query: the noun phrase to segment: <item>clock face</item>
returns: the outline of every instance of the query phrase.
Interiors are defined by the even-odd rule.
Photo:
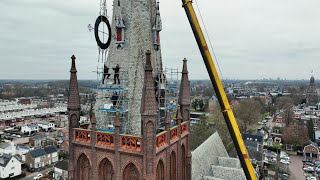
[[[95,37],[97,44],[101,49],[106,49],[109,47],[111,40],[111,27],[109,22],[106,16],[102,16],[101,14],[96,20],[94,29]]]

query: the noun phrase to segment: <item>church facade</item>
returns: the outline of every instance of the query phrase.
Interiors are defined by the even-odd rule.
[[[96,119],[93,112],[90,118],[90,129],[79,128],[80,106],[80,101],[75,62],[75,57],[72,55],[72,61],[69,90],[68,110],[69,116],[69,139],[70,143],[69,150],[69,180],[76,180],[170,180],[187,180],[191,179],[191,162],[189,120],[190,116],[189,112],[190,100],[190,90],[186,60],[183,61],[183,66],[179,99],[179,107],[177,110],[176,118],[173,119],[167,118],[165,128],[162,132],[157,133],[156,128],[157,115],[156,96],[155,98],[153,70],[151,63],[150,51],[146,51],[146,63],[144,73],[143,95],[141,101],[141,130],[141,136],[135,136],[127,134],[121,134],[121,123],[119,119],[120,114],[118,111],[114,120],[115,133],[97,131],[96,126]]]

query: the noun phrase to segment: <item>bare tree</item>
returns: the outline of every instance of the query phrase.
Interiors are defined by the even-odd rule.
[[[258,122],[261,118],[261,104],[253,99],[247,99],[239,101],[239,104],[233,107],[235,116],[239,126],[240,131],[243,132],[247,132],[248,128],[248,126],[252,125]]]
[[[292,125],[293,126],[289,126],[285,127],[282,136],[282,140],[283,138],[284,143],[294,145],[303,145],[308,139],[308,134],[307,130],[304,126]]]

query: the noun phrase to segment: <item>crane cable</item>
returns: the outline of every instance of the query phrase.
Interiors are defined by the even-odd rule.
[[[210,44],[211,52],[212,52],[214,57],[216,61],[216,63],[218,67],[219,72],[221,77],[222,82],[224,82],[224,80],[222,72],[220,68],[219,61],[218,63],[218,58],[216,56],[215,52],[213,48],[213,46],[211,42],[210,37],[207,30],[206,26],[201,13],[199,6],[197,2],[197,0],[194,0],[195,3],[200,17],[202,23],[205,31],[205,33],[208,38],[209,44]]]

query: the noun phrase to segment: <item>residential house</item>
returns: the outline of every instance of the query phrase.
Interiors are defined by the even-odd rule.
[[[69,140],[64,140],[62,144],[60,145],[60,149],[61,151],[68,152],[69,150]]]
[[[38,125],[42,130],[47,131],[48,131],[55,128],[55,124],[50,122],[38,122]]]
[[[263,135],[260,135],[260,133],[258,134],[242,134],[242,137],[244,141],[246,147],[251,161],[253,165],[258,165],[260,168],[260,170],[263,166]]]
[[[320,159],[320,155],[319,146],[317,144],[310,141],[304,148],[303,150],[303,154],[305,159],[310,158],[314,158],[319,160]]]
[[[56,120],[55,122],[57,126],[57,127],[62,128],[66,127],[68,123],[67,119],[59,119],[61,120]]]
[[[58,130],[58,137],[60,137],[62,139],[68,139],[69,131],[65,128],[63,129]]]
[[[263,126],[259,128],[258,127],[257,134],[263,136],[263,145],[267,145],[268,144],[268,140],[270,136],[270,130],[267,126]]]
[[[214,95],[210,98],[209,97],[208,104],[208,108],[209,112],[213,112],[218,100],[217,99]]]
[[[23,162],[27,161],[26,160],[25,155],[30,151],[34,149],[34,148],[24,145],[17,145],[16,148],[16,154],[20,156],[21,156],[22,163]]]
[[[54,165],[54,177],[56,180],[67,179],[68,177],[68,162],[67,160],[63,160],[58,162]]]
[[[0,156],[0,177],[1,179],[10,178],[17,176],[21,174],[21,163],[16,157],[9,154],[4,154]]]
[[[273,116],[272,121],[270,124],[271,124],[271,127],[280,127],[281,128],[285,126],[285,123],[283,121],[283,117],[279,114],[277,114]]]
[[[13,143],[4,143],[0,144],[0,155],[5,154],[15,155],[16,153],[16,148]]]
[[[58,161],[58,155],[57,148],[54,146],[46,146],[48,147],[35,149],[31,151],[26,154],[26,164],[28,167],[37,169],[56,162]]]
[[[44,149],[46,153],[48,158],[49,158],[48,163],[49,161],[49,164],[57,162],[59,160],[58,151],[56,147],[54,146],[46,146]]]
[[[29,125],[21,126],[21,132],[25,134],[29,134],[29,135],[36,132],[39,132],[39,126],[35,124],[33,124]]]
[[[46,142],[47,138],[45,135],[36,135],[34,136],[33,136],[29,138],[29,144],[32,146],[36,148],[39,147],[44,146]]]

